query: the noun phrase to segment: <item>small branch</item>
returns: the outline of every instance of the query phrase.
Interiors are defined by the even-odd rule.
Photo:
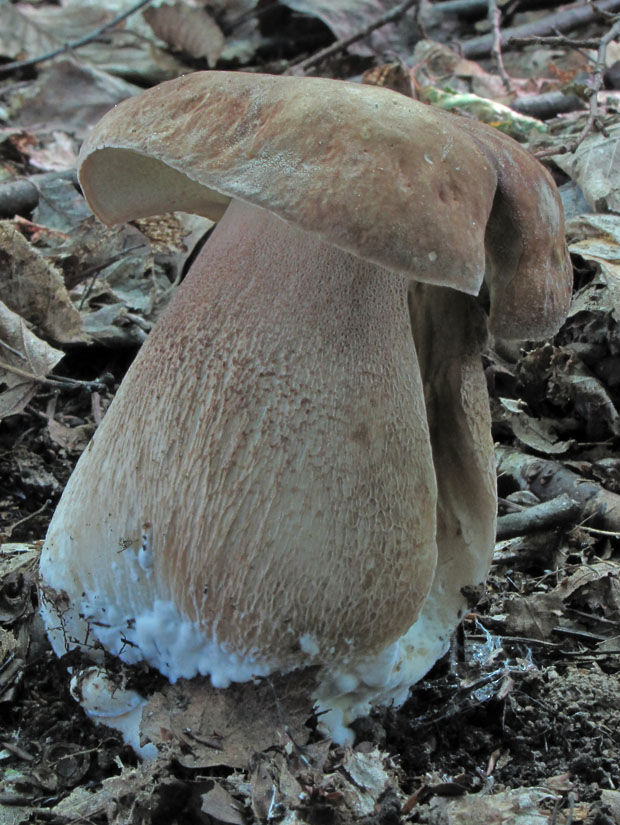
[[[585,102],[575,94],[569,94],[557,91],[533,95],[525,95],[517,98],[510,103],[510,108],[518,112],[543,120],[551,118],[559,114],[582,110],[585,108]]]
[[[601,38],[598,49],[594,69],[589,87],[589,113],[586,122],[577,139],[577,146],[580,145],[594,127],[600,115],[598,96],[603,84],[603,75],[605,68],[605,64],[607,47],[611,41],[615,39],[620,32],[620,19],[617,19],[605,35]]]
[[[498,72],[504,85],[505,91],[510,92],[512,88],[511,82],[504,65],[501,48],[501,12],[498,7],[497,0],[488,0],[488,17],[491,25],[493,37],[491,52],[497,66]]]
[[[100,272],[109,266],[124,258],[137,249],[142,249],[143,245],[136,245],[125,249],[119,253],[108,258],[103,262],[87,268],[82,274],[82,281],[90,277],[91,281],[82,293],[78,307],[79,312],[83,309],[86,301],[91,293],[98,278]]]
[[[85,381],[59,376],[51,378],[43,377],[39,377],[32,373],[18,368],[4,362],[0,361],[0,369],[24,379],[30,382],[52,387],[57,389],[60,387],[78,387],[90,390],[94,389],[105,389],[105,385],[101,382],[97,381]]]
[[[547,36],[539,36],[534,35],[523,37],[510,36],[506,45],[511,46],[544,45],[552,47],[564,47],[576,49],[597,49],[600,43],[600,39],[577,39],[559,35]]]
[[[496,537],[498,541],[518,537],[564,525],[576,523],[582,515],[582,506],[568,495],[564,493],[550,500],[498,518]]]
[[[40,508],[24,517],[8,527],[5,535],[10,539],[15,529],[20,526],[44,512],[48,508],[51,503],[51,499],[47,499],[44,503]]]
[[[65,53],[70,52],[83,46],[97,39],[101,34],[117,25],[124,20],[152,2],[152,0],[142,0],[123,13],[118,15],[107,23],[83,37],[65,44],[47,53],[31,59],[0,64],[0,76],[21,69],[37,65],[47,61]]]
[[[0,362],[0,370],[15,375],[28,381],[34,383],[57,387],[58,385],[51,379],[39,377],[31,373],[26,370],[22,370],[18,368],[1,361]]]
[[[67,180],[77,184],[77,179],[75,170],[34,174],[27,178],[12,179],[7,182],[0,184],[0,217],[11,217],[16,214],[30,212],[38,205],[40,197],[40,190],[39,186],[53,180]]]
[[[505,50],[511,37],[519,37],[557,35],[558,31],[568,31],[582,26],[600,17],[602,12],[614,11],[620,7],[620,0],[602,0],[595,6],[580,2],[566,8],[562,11],[551,14],[532,22],[504,30],[500,38],[501,45]],[[473,38],[462,43],[462,52],[464,57],[471,58],[479,58],[490,54],[493,46],[493,34]]]
[[[620,495],[604,488],[599,484],[581,476],[554,460],[534,457],[515,449],[498,446],[496,450],[498,475],[508,478],[520,489],[529,489],[541,500],[548,501],[564,493],[580,505],[583,520],[587,519],[590,526],[616,533],[620,532]]]
[[[349,36],[336,41],[336,42],[305,59],[291,62],[284,74],[289,74],[293,68],[304,72],[309,68],[318,64],[327,58],[344,50],[354,43],[366,37],[371,33],[389,23],[397,21],[408,9],[417,4],[420,0],[406,0],[393,9],[380,16],[366,26]]]
[[[487,0],[442,0],[433,4],[433,11],[445,14],[483,14],[488,8],[488,4]]]

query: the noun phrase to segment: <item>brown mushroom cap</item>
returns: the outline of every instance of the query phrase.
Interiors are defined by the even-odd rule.
[[[561,203],[549,173],[516,142],[481,124],[445,113],[383,88],[315,78],[300,78],[221,72],[198,72],[163,84],[121,104],[106,115],[82,147],[80,179],[91,208],[106,224],[180,208],[218,220],[231,197],[257,205],[345,250],[418,281],[452,287],[470,294],[478,294],[486,272],[491,301],[491,331],[508,338],[540,337],[554,332],[565,317],[570,295],[570,272],[564,239]]]

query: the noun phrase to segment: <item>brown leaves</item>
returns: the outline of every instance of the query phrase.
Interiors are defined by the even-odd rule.
[[[61,343],[87,342],[88,337],[84,331],[78,311],[72,304],[60,272],[33,247],[9,221],[0,221],[0,267],[2,274],[0,285],[0,297],[11,310],[20,315],[44,334]]]
[[[296,11],[316,17],[328,26],[338,39],[343,39],[355,33],[398,5],[401,0],[284,0],[284,5]],[[380,53],[389,50],[398,51],[402,50],[406,36],[406,26],[385,25],[371,34],[369,49],[368,39],[361,40],[350,47],[351,51],[358,54]]]
[[[496,620],[502,620],[505,633],[511,635],[544,641],[559,640],[572,636],[591,645],[601,645],[608,640],[614,641],[613,647],[620,647],[614,639],[620,632],[620,563],[609,561],[579,566],[572,574],[550,590],[529,595],[512,594],[503,601],[503,617],[497,616]]]
[[[33,396],[40,382],[63,357],[63,353],[51,347],[28,330],[23,319],[0,302],[0,418],[17,413],[23,409]]]
[[[215,66],[222,52],[225,42],[225,38],[220,28],[206,9],[179,2],[147,8],[142,14],[157,36],[175,49],[185,53],[194,58],[205,58],[209,67]]]
[[[194,768],[221,765],[244,768],[254,753],[262,751],[291,737],[297,744],[304,745],[309,734],[305,724],[312,714],[313,701],[310,695],[315,681],[312,671],[304,671],[261,681],[257,683],[234,684],[224,690],[213,688],[208,678],[197,678],[190,681],[181,680],[174,685],[166,686],[152,696],[143,711],[141,733],[156,745],[171,744],[181,764]]]

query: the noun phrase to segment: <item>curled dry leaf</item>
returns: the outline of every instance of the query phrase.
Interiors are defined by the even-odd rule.
[[[400,0],[284,0],[283,5],[287,6],[295,11],[318,18],[340,39],[349,37],[391,10],[399,4]],[[390,51],[399,52],[406,42],[406,27],[401,20],[401,25],[388,24],[377,29],[370,36],[348,47],[351,52],[365,55]]]
[[[505,89],[499,75],[487,73],[478,63],[462,57],[458,51],[443,43],[430,39],[422,39],[416,44],[413,54],[411,71],[415,79],[415,87],[433,87],[451,91],[455,93],[472,93],[491,100],[505,99]]]
[[[242,807],[224,787],[221,783],[215,780],[208,780],[211,786],[206,792],[201,795],[201,811],[219,822],[228,823],[231,825],[244,825],[245,821],[242,811]]]
[[[31,572],[14,571],[2,577],[0,581],[0,624],[6,625],[11,624],[27,615],[31,615],[34,611],[35,575]]]
[[[620,416],[603,382],[597,378],[575,353],[561,348],[554,357],[554,369],[548,385],[549,398],[556,404],[569,405],[580,419],[585,422],[587,441],[601,441],[620,433]]]
[[[206,58],[209,67],[215,67],[225,43],[224,35],[215,21],[204,8],[190,6],[185,3],[176,3],[172,5],[168,4],[147,8],[142,14],[151,27],[155,35],[175,49],[182,51],[195,58]]]
[[[67,133],[78,139],[82,138],[95,121],[114,105],[138,92],[139,87],[92,66],[69,59],[58,59],[44,67],[37,77],[28,84],[28,94],[12,95],[8,89],[7,95],[14,120],[46,143],[50,134],[55,131]],[[112,49],[109,41],[105,41],[105,47],[108,52]],[[67,95],[67,89],[71,89],[71,94]]]
[[[576,151],[554,156],[553,161],[579,185],[588,203],[597,211],[604,212],[609,211],[620,212],[620,158],[618,150],[618,142],[620,138],[620,122],[606,124],[604,133],[595,130],[577,147]]]
[[[23,319],[7,307],[4,303],[0,302],[0,418],[20,412],[32,398],[40,380],[46,377],[63,356],[62,352],[53,348],[29,331]]]
[[[548,455],[552,454],[557,455],[565,453],[571,448],[571,442],[560,440],[555,429],[553,420],[546,418],[537,418],[529,414],[525,405],[520,399],[499,398],[498,403],[494,405],[494,418],[496,422],[500,421],[510,428],[515,437],[526,446]]]
[[[620,321],[620,217],[612,214],[586,214],[576,216],[567,223],[567,232],[570,252],[598,265],[598,271],[593,280],[577,292],[572,302],[569,318],[583,311],[611,313],[616,321]]]
[[[620,579],[618,562],[602,562],[592,566],[583,565],[572,575],[561,581],[558,586],[546,593],[535,593],[529,596],[508,596],[503,604],[506,632],[511,635],[543,640],[550,640],[556,628],[580,632],[584,631],[606,636],[617,631],[616,623],[620,614]],[[592,614],[584,624],[581,620],[585,614]],[[572,608],[582,611],[573,615]]]
[[[346,805],[358,815],[367,815],[371,814],[380,797],[388,786],[396,784],[391,774],[386,768],[386,756],[377,749],[369,753],[347,751],[342,761],[341,766],[347,778],[351,781],[341,788]]]
[[[0,285],[0,298],[10,310],[18,314],[44,334],[62,343],[74,343],[88,340],[83,328],[79,313],[70,301],[61,273],[40,255],[38,251],[18,232],[10,221],[0,221],[0,268],[3,276]]]
[[[153,799],[155,795],[165,793],[167,785],[171,785],[175,781],[170,777],[162,775],[164,764],[158,760],[143,762],[136,768],[124,767],[119,775],[106,778],[94,792],[87,791],[84,786],[77,787],[73,792],[55,805],[52,811],[60,821],[79,822],[105,821],[109,825],[126,825],[150,820],[153,807]]]
[[[432,819],[433,825],[471,825],[475,823],[501,823],[513,825],[549,825],[550,820],[548,810],[543,810],[555,797],[553,793],[537,788],[517,788],[489,796],[478,795],[470,795],[457,799],[437,797],[430,806],[435,815]]]

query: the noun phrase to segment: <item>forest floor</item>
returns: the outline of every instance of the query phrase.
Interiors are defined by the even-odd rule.
[[[559,8],[514,0],[496,7],[494,0],[409,4],[378,0],[219,1],[205,8],[183,4],[135,9],[128,3],[4,4],[0,11],[0,266],[0,488],[0,825],[90,823],[97,825],[198,825],[259,822],[388,825],[402,821],[432,825],[611,825],[620,823],[620,507],[620,281],[620,161],[615,159],[620,123],[620,45],[615,0]],[[91,215],[73,176],[77,150],[86,131],[106,109],[139,89],[192,70],[210,67],[313,74],[375,83],[490,123],[521,141],[551,170],[563,196],[576,285],[569,318],[553,340],[512,346],[491,342],[485,358],[497,452],[500,517],[497,548],[486,587],[458,630],[450,651],[414,689],[401,709],[383,708],[357,723],[354,748],[339,748],[322,739],[311,717],[299,741],[272,697],[272,686],[253,686],[242,701],[267,705],[259,726],[237,721],[229,750],[161,742],[157,760],[141,762],[114,731],[93,724],[70,694],[66,662],[53,655],[38,615],[37,561],[49,520],[78,457],[105,413],[129,364],[209,230],[209,221],[176,214],[105,229]],[[85,43],[50,59],[54,46],[82,39]],[[143,670],[135,678],[160,689],[162,679]],[[133,12],[115,24],[114,15]]]

